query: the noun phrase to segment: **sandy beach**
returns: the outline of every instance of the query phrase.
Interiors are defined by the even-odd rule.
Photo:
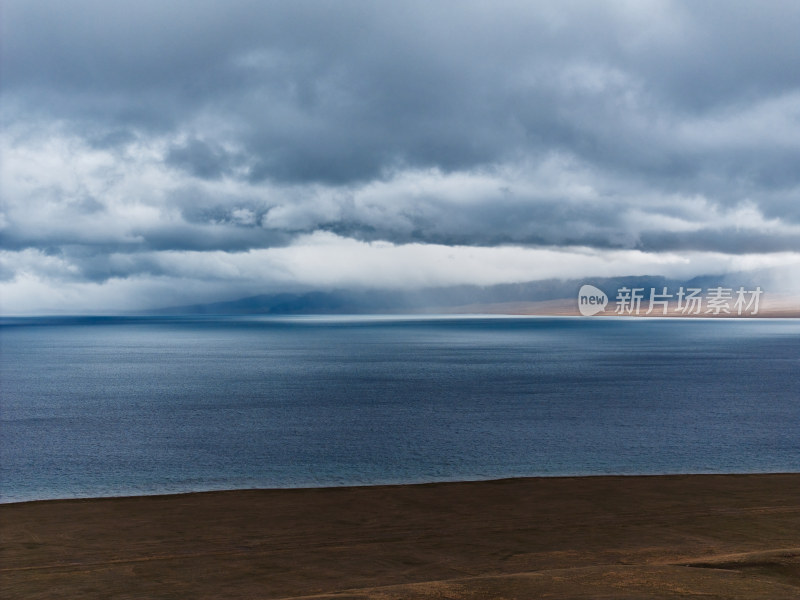
[[[46,501],[0,505],[2,532],[1,597],[12,598],[470,598],[800,598],[800,474],[622,477],[539,478],[397,486],[283,490],[253,490],[105,499]]]

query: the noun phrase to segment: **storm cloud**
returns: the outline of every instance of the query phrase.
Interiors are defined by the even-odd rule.
[[[793,2],[497,2],[128,2],[7,0],[3,5],[0,103],[3,207],[0,217],[3,309],[18,313],[44,292],[67,298],[37,305],[40,310],[122,309],[303,287],[480,284],[542,279],[554,276],[548,262],[562,257],[565,276],[714,273],[736,268],[784,268],[791,275],[800,265],[800,5]],[[443,251],[454,256],[451,266],[432,269]],[[333,255],[349,261],[347,270],[331,263]],[[90,289],[96,301],[80,304]]]

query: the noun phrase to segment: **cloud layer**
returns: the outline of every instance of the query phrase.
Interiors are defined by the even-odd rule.
[[[800,267],[800,152],[800,6],[790,2],[587,2],[530,3],[410,2],[392,4],[365,2],[53,2],[9,0],[2,7],[1,268],[3,310],[116,310],[163,304],[162,299],[194,301],[302,287],[437,285],[535,280],[552,277],[557,264],[566,276],[674,273],[677,264],[687,275],[780,266],[789,274]]]

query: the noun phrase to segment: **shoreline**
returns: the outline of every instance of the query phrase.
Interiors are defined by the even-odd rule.
[[[298,490],[303,491],[317,491],[343,489],[380,488],[395,488],[457,484],[507,482],[536,480],[626,478],[670,478],[681,477],[750,476],[775,475],[800,476],[800,470],[796,471],[775,470],[777,471],[676,472],[642,473],[591,473],[492,477],[488,478],[446,479],[426,480],[383,483],[346,483],[338,485],[313,485],[217,488],[180,491],[170,491],[147,493],[127,493],[92,496],[68,496],[6,501],[0,497],[0,507],[12,505],[80,501],[100,501],[120,499],[163,498],[211,494],[220,494],[240,492],[273,492]]]
[[[583,598],[606,597],[621,598],[656,597],[795,598],[800,596],[800,473],[741,474],[600,475],[515,478],[457,482],[191,492],[159,495],[29,501],[0,504],[0,595],[5,598],[108,597],[344,598],[357,599],[529,597]]]

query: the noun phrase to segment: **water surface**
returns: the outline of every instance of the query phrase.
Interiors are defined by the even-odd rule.
[[[0,321],[2,403],[0,407],[0,492],[2,501],[257,487],[287,487],[477,479],[534,475],[800,471],[800,320],[729,320],[525,318],[267,317],[98,318],[13,318]]]

